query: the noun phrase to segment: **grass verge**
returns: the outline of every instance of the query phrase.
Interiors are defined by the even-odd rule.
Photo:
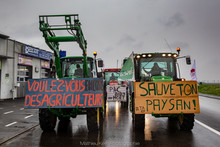
[[[213,95],[220,96],[220,86],[216,85],[206,84],[201,84],[197,87],[199,88],[199,92],[201,93]]]

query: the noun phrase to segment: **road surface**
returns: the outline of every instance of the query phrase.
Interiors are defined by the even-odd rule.
[[[200,105],[201,113],[195,116],[195,121],[193,130],[189,132],[180,131],[176,121],[170,121],[166,118],[155,118],[150,115],[145,115],[146,118],[145,123],[145,130],[141,131],[135,131],[132,126],[132,119],[131,114],[128,109],[121,107],[120,102],[108,102],[106,110],[106,115],[103,127],[99,132],[88,133],[86,122],[86,116],[84,115],[78,116],[65,124],[58,121],[57,126],[54,132],[46,133],[41,130],[38,124],[38,110],[32,109],[22,109],[24,103],[23,99],[19,99],[1,102],[0,103],[0,113],[1,118],[0,123],[0,142],[2,147],[10,146],[15,147],[20,147],[31,146],[35,147],[42,146],[51,146],[55,147],[66,146],[64,147],[73,146],[116,146],[170,146],[205,147],[209,146],[216,147],[220,145],[220,104],[220,100],[208,98],[200,96]]]

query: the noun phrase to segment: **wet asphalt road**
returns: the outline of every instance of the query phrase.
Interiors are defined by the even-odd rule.
[[[65,147],[72,146],[125,146],[185,146],[200,147],[202,146],[207,147],[214,146],[218,147],[220,143],[220,134],[211,131],[201,124],[201,122],[214,129],[220,132],[220,100],[207,98],[200,96],[200,105],[201,113],[196,115],[196,120],[194,128],[191,132],[180,131],[176,121],[170,121],[166,118],[155,118],[150,115],[145,115],[146,119],[145,124],[145,130],[141,131],[133,131],[131,114],[128,109],[121,107],[120,102],[108,102],[104,124],[102,129],[98,132],[89,133],[86,124],[86,116],[84,115],[78,116],[65,124],[58,121],[57,126],[54,132],[47,133],[42,131],[39,126],[39,125],[1,145],[2,147],[8,146],[17,147],[32,146],[36,147],[41,146]],[[0,102],[0,113],[1,118],[0,123],[0,142],[9,136],[19,133],[26,129],[38,124],[38,110],[32,109],[22,109],[23,105],[23,99],[5,102]],[[7,127],[5,126],[13,122],[18,122]]]

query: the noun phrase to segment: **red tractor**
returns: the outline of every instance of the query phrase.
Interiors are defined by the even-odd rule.
[[[108,101],[120,101],[122,105],[122,106],[127,107],[128,105],[128,86],[126,81],[119,81],[118,79],[121,69],[119,68],[108,68],[103,70],[104,78],[104,94],[105,104],[107,100]]]

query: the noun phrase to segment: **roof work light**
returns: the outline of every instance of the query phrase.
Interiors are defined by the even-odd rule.
[[[97,56],[97,52],[95,50],[93,53],[94,56]]]
[[[142,56],[139,55],[137,55],[136,58],[138,59]]]
[[[180,47],[177,47],[177,52],[179,56],[180,51]]]

